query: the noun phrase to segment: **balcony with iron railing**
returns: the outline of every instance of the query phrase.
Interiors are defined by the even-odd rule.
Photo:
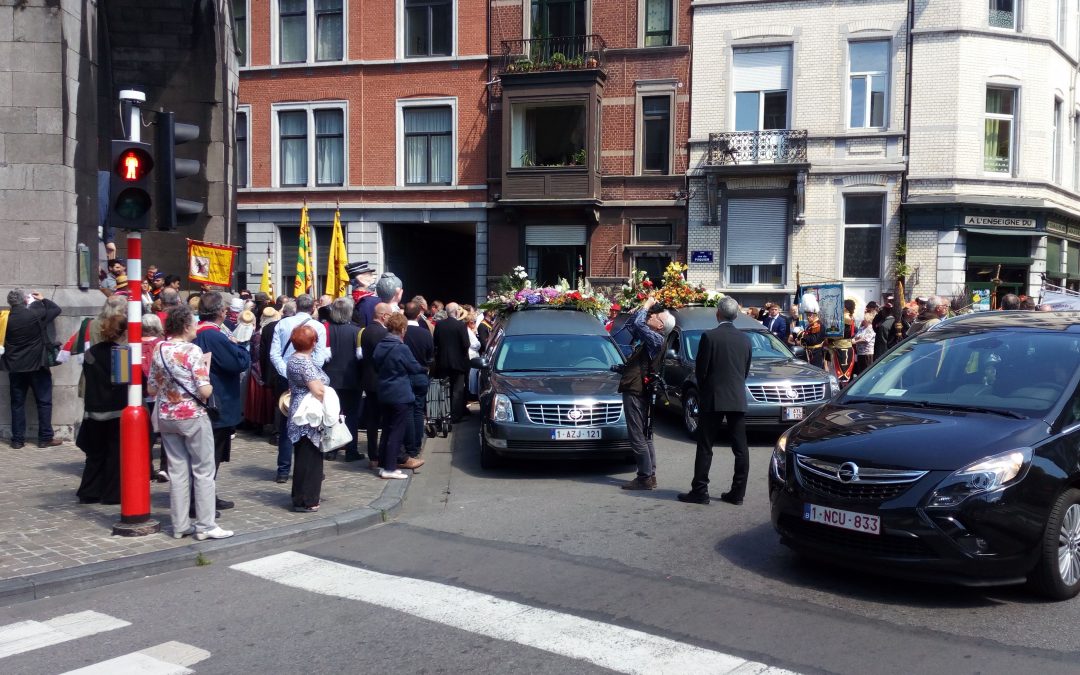
[[[705,161],[706,166],[716,166],[733,167],[739,165],[761,166],[770,165],[782,167],[807,164],[807,130],[774,129],[759,131],[742,131],[710,133]]]
[[[507,40],[502,41],[502,53],[498,69],[498,74],[517,73],[566,71],[593,69],[603,69],[606,44],[599,34],[573,36]]]

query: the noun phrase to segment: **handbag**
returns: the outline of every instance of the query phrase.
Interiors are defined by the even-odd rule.
[[[343,415],[339,415],[338,422],[331,427],[326,428],[324,427],[321,439],[320,450],[323,453],[328,453],[336,450],[351,442],[352,436],[345,423],[345,419]]]
[[[220,408],[215,393],[212,393],[205,401],[196,394],[192,392],[182,383],[175,377],[165,361],[162,349],[158,349],[159,356],[162,364],[171,379],[193,399],[198,404],[205,409],[209,418],[212,423],[218,421],[221,415]]]

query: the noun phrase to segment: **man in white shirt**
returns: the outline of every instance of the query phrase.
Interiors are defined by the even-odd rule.
[[[309,323],[316,333],[317,337],[315,348],[312,354],[312,361],[321,368],[331,355],[330,349],[327,345],[325,327],[313,318],[314,302],[312,296],[306,294],[298,296],[295,302],[297,311],[295,315],[281,319],[275,327],[269,355],[270,360],[276,371],[282,378],[287,380],[287,362],[295,350],[291,343],[291,332],[298,326]],[[279,435],[276,483],[284,483],[288,481],[292,463],[293,444],[288,437],[287,428],[287,417],[283,417]]]

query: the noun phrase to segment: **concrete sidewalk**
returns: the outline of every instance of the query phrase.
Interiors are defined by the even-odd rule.
[[[290,483],[276,484],[276,449],[265,438],[239,432],[233,444],[231,461],[220,466],[217,495],[236,502],[235,508],[223,511],[217,523],[237,534],[228,540],[197,542],[190,538],[179,540],[170,537],[169,484],[151,483],[152,516],[162,522],[162,533],[134,538],[112,536],[111,527],[119,520],[120,506],[80,505],[75,494],[84,464],[84,454],[72,444],[41,450],[31,443],[18,450],[0,446],[6,461],[0,496],[0,605],[128,579],[206,562],[213,552],[215,558],[234,557],[291,542],[338,534],[380,523],[400,507],[409,481],[379,479],[368,468],[368,462],[326,462],[321,509],[316,515],[291,512]],[[425,446],[427,452],[447,439],[430,439]]]

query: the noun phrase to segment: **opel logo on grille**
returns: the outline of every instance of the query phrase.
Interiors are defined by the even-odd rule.
[[[584,414],[582,410],[578,408],[573,408],[567,412],[568,419],[575,422],[579,421],[583,418]]]
[[[792,387],[788,387],[785,392],[787,397],[793,400],[798,399],[798,392]]]
[[[856,482],[860,481],[859,474],[859,468],[854,462],[845,462],[838,467],[837,472],[837,476],[838,480],[845,483]]]

